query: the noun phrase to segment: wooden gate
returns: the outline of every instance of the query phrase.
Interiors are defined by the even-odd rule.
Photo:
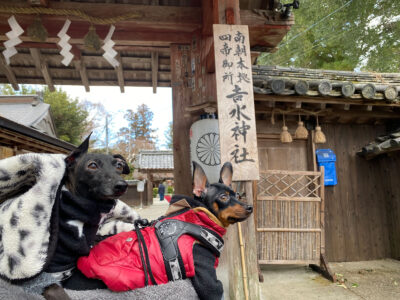
[[[258,258],[260,264],[319,264],[324,252],[325,243],[324,238],[324,177],[323,172],[295,171],[270,170],[260,173],[260,179],[257,184],[256,224],[258,243]]]

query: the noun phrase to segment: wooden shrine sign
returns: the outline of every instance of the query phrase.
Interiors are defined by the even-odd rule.
[[[253,89],[250,46],[249,39],[248,26],[244,25],[229,25],[213,24],[214,36],[214,43],[216,74],[217,98],[221,153],[221,163],[229,161],[232,163],[234,171],[233,176],[233,180],[238,181],[259,180],[259,169],[256,128]]]

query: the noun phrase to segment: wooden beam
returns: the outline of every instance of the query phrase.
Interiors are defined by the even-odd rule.
[[[121,93],[123,93],[125,92],[124,88],[125,84],[124,82],[123,67],[122,61],[120,55],[119,53],[116,58],[118,60],[119,64],[120,65],[116,68],[118,83],[119,84]]]
[[[89,81],[88,79],[86,67],[83,60],[81,59],[79,60],[74,60],[75,67],[78,72],[79,72],[81,79],[83,86],[84,84],[85,90],[86,92],[90,92]]]
[[[192,37],[192,33],[178,32],[165,32],[167,33],[159,32],[133,31],[135,29],[127,29],[130,31],[116,31],[121,29],[117,28],[113,36],[113,41],[116,43],[115,50],[117,46],[155,46],[159,47],[168,46],[172,43],[190,44]],[[87,26],[83,23],[82,27],[86,30],[85,31],[78,27],[76,30],[69,30],[68,33],[72,38],[68,41],[72,45],[84,45],[84,37],[88,30]],[[57,32],[57,29],[61,28],[63,24],[53,24],[49,23],[44,27],[48,28],[48,37],[44,43],[56,44],[60,39],[56,36]],[[23,42],[27,42],[29,43],[34,42],[30,37],[24,35],[19,37]],[[106,30],[99,30],[95,29],[101,40],[106,36]],[[5,32],[10,29],[8,25],[0,25],[0,32]],[[0,41],[4,41],[8,40],[7,35],[0,35]],[[27,23],[24,27],[28,27]],[[48,46],[48,48],[52,47],[56,46]]]
[[[16,143],[20,145],[20,149],[26,149],[29,147],[34,148],[34,151],[40,152],[59,153],[68,153],[71,151],[39,140],[19,133],[2,128],[0,128],[0,138],[8,141],[13,141],[9,144],[15,145]]]
[[[155,31],[160,30],[165,31],[170,30],[174,30],[182,32],[191,32],[201,28],[202,22],[202,11],[201,7],[176,6],[159,6],[139,5],[108,3],[88,3],[60,1],[50,1],[48,7],[52,9],[64,10],[78,10],[90,16],[104,18],[102,19],[136,13],[139,17],[133,17],[129,19],[118,21],[118,27],[124,30],[128,29],[133,30]],[[61,16],[41,14],[43,24],[50,22],[56,23],[57,22],[65,23],[65,16]],[[19,7],[23,8],[30,7],[30,3],[24,3],[12,1],[2,1],[2,7]],[[18,20],[20,24],[30,24],[36,15],[14,14],[18,16]],[[75,16],[67,16],[72,21],[71,28],[74,24],[81,23],[86,23],[85,30],[90,26],[87,21]],[[109,28],[109,25],[96,25],[96,29],[99,27]],[[2,13],[8,17],[11,13]],[[51,27],[45,26],[48,30]],[[4,22],[8,21],[5,18]]]
[[[30,53],[32,57],[36,68],[38,72],[42,74],[46,84],[51,92],[54,92],[55,90],[51,76],[48,67],[47,63],[43,57],[41,57],[40,49],[36,48],[30,48]]]
[[[38,6],[47,7],[49,3],[49,0],[28,0],[28,3],[32,6]]]
[[[90,86],[118,86],[118,82],[117,79],[102,79],[98,80],[90,80]],[[61,79],[53,78],[54,85],[79,85],[79,86],[83,85],[82,80],[74,78],[75,79]],[[152,83],[151,80],[133,80],[125,80],[125,86],[144,87],[152,87]],[[27,78],[21,78],[24,84],[41,84],[41,85],[45,84],[43,78],[31,78],[25,77]],[[158,80],[158,87],[171,87],[171,82],[168,80]],[[7,79],[0,77],[0,84],[7,84],[9,83]]]
[[[203,0],[202,3],[202,11],[208,13],[203,13],[202,16],[203,20],[202,33],[203,36],[212,36],[213,32],[213,30],[212,25],[215,24],[219,23],[219,17],[218,0]]]
[[[372,101],[364,102],[361,98],[360,100],[348,98],[325,97],[315,96],[316,97],[310,96],[293,96],[277,95],[255,94],[253,98],[257,101],[267,101],[286,102],[290,102],[294,103],[300,101],[304,103],[327,104],[338,104],[361,105],[383,106],[392,107],[400,107],[400,104],[392,103],[387,103],[384,101],[376,101],[370,100]]]
[[[202,18],[202,12],[201,7],[177,6],[165,6],[135,5],[127,4],[105,3],[89,3],[62,1],[50,1],[48,7],[52,9],[63,10],[78,10],[90,16],[104,18],[112,18],[118,16],[123,16],[129,14],[136,14],[137,16],[124,20],[118,21],[118,26],[126,27],[128,25],[142,28],[146,27],[148,28],[175,29],[184,30],[188,32],[201,28]],[[24,3],[13,1],[2,1],[2,6],[9,7],[19,7],[23,8],[30,7],[30,3]],[[65,21],[65,16],[61,15],[50,15],[42,14],[42,18],[46,19],[50,19],[54,21]],[[28,17],[35,17],[35,14],[18,14],[18,21],[26,19]],[[80,21],[88,23],[87,21],[75,16],[67,16],[72,21]],[[11,13],[3,13],[8,15]],[[104,26],[109,28],[109,25]]]
[[[3,55],[0,55],[0,68],[1,72],[5,75],[8,81],[12,86],[14,90],[19,90],[19,87],[14,73],[9,65],[8,66],[4,60]]]
[[[142,54],[141,56],[121,56],[121,59],[124,64],[141,64],[146,63],[151,64],[151,58],[146,55]],[[76,51],[74,59],[80,59],[83,57],[86,63],[92,63],[96,65],[100,60],[103,64],[105,62],[103,57],[101,53],[97,55],[91,54],[81,54],[81,52],[77,53]],[[48,62],[52,61],[53,62],[59,62],[60,58],[60,54],[55,52],[53,53],[46,53],[48,54],[41,53],[41,57],[45,59]],[[164,69],[170,65],[171,61],[168,54],[163,55],[159,53],[158,57],[158,61],[160,66],[164,67]],[[23,60],[31,60],[31,55],[27,53],[18,53],[18,59]],[[152,49],[153,51],[157,51],[157,47],[156,49]],[[130,51],[136,51],[135,49]],[[151,52],[150,50],[145,52]],[[51,66],[50,69],[54,69]]]
[[[153,52],[152,54],[151,52],[151,57],[152,75],[153,92],[154,94],[157,92],[158,76],[159,57],[158,53]]]
[[[269,10],[261,10],[241,10],[240,13],[241,24],[249,26],[250,42],[250,46],[253,51],[270,52],[275,52],[277,46],[287,34],[294,22],[293,16],[287,19],[283,19],[280,14],[280,13]]]
[[[326,111],[321,111],[318,115],[322,117],[328,116],[327,117],[337,116],[342,117],[343,121],[345,119],[347,120],[353,118],[360,118],[383,119],[400,119],[400,113],[395,111],[391,112],[381,111],[354,110],[347,110],[331,109],[326,109]],[[260,113],[271,114],[272,112],[274,110],[265,106],[259,105],[256,104],[255,109],[255,114],[262,114]],[[297,116],[299,113],[303,115],[307,115],[307,112],[302,110],[292,110],[285,112],[285,115],[292,115]]]

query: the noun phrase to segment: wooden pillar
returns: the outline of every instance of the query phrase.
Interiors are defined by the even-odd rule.
[[[190,156],[190,143],[189,132],[191,124],[190,117],[185,117],[185,108],[191,103],[192,97],[192,93],[189,87],[190,59],[190,45],[175,45],[171,45],[171,80],[173,103],[173,145],[174,167],[175,194],[191,195],[192,193],[191,167]]]
[[[149,171],[147,174],[147,196],[143,204],[145,206],[149,206],[153,204],[153,177],[151,173]]]
[[[16,155],[13,148],[2,146],[0,146],[0,159],[2,159],[10,157],[14,155]]]
[[[256,229],[255,220],[256,216],[254,212],[245,222],[241,223],[242,233],[245,252],[245,259],[247,270],[247,280],[249,289],[248,293],[249,299],[255,300],[256,299],[260,299],[259,280],[259,274],[258,259],[257,248]],[[254,206],[253,183],[252,181],[246,181],[241,184],[244,186],[245,196],[246,194],[245,202],[250,205]]]

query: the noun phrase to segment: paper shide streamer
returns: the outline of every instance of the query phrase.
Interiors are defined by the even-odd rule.
[[[111,24],[110,29],[105,39],[104,40],[104,44],[102,47],[102,48],[105,52],[104,51],[103,57],[115,68],[119,66],[119,62],[118,61],[115,57],[116,57],[117,53],[113,48],[113,47],[115,44],[116,43],[112,41],[111,38],[115,30],[115,26]]]
[[[17,53],[15,46],[21,43],[22,43],[22,41],[19,37],[24,31],[20,26],[13,15],[8,20],[9,26],[11,27],[11,31],[7,32],[6,35],[9,39],[5,42],[4,43],[4,47],[6,48],[3,52],[4,57],[8,66],[10,63],[10,58]]]
[[[61,48],[60,54],[63,56],[63,60],[60,62],[66,66],[68,66],[72,60],[74,56],[70,51],[72,48],[68,41],[70,40],[70,36],[65,33],[68,31],[71,21],[67,19],[59,33],[57,35],[60,39],[59,43],[58,44]]]

